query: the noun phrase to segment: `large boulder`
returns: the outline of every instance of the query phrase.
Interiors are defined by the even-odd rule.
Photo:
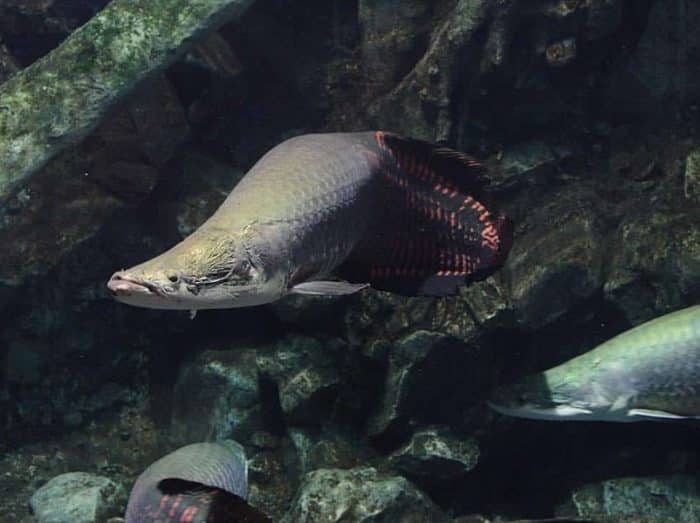
[[[342,383],[340,364],[342,352],[347,349],[344,344],[336,340],[321,342],[312,338],[291,336],[279,341],[271,353],[259,355],[256,363],[262,375],[274,382],[278,388],[280,405],[288,423],[308,423],[317,424],[329,414]]]
[[[696,523],[700,521],[700,509],[698,483],[697,478],[690,476],[661,476],[638,478],[629,477],[606,480],[600,483],[586,485],[577,489],[572,493],[570,506],[560,509],[565,514],[588,518],[616,517],[621,519],[638,517],[653,523],[669,523],[673,522]],[[573,505],[574,514],[570,513]]]
[[[423,494],[404,478],[383,475],[372,467],[348,469],[320,469],[307,474],[289,511],[282,520],[285,523],[332,523],[350,521],[361,523],[399,521],[406,523],[416,523],[428,521],[436,523],[447,522],[448,518]]]
[[[39,523],[104,523],[109,517],[121,514],[125,506],[127,495],[124,487],[107,478],[82,472],[72,472],[55,477],[43,486],[31,497],[30,506]]]
[[[612,241],[617,247],[613,252],[611,265],[604,289],[606,298],[615,303],[630,321],[635,324],[648,320],[662,312],[680,308],[692,304],[692,298],[700,296],[700,232],[695,225],[700,222],[700,214],[697,209],[691,208],[668,209],[664,212],[655,212],[639,209],[622,221]]]
[[[187,134],[187,126],[182,109],[172,87],[164,78],[160,78],[130,101],[122,105],[79,145],[56,157],[28,182],[15,192],[0,209],[0,241],[10,247],[0,252],[0,285],[18,286],[31,276],[44,275],[67,253],[98,232],[108,218],[122,207],[143,202],[157,182],[161,169]]]
[[[262,427],[262,419],[260,411],[260,392],[255,349],[240,347],[233,350],[208,350],[202,353],[191,363],[183,367],[179,375],[173,394],[173,408],[171,432],[178,443],[190,443],[204,440],[233,438],[244,443],[258,430]]]
[[[383,391],[368,422],[368,433],[380,443],[390,444],[394,441],[410,435],[411,427],[427,423],[445,424],[458,419],[466,406],[474,402],[486,388],[487,375],[480,371],[483,360],[483,353],[474,347],[468,346],[456,339],[439,333],[419,330],[405,337],[388,349],[388,368],[385,378]]]
[[[442,484],[463,478],[468,472],[476,466],[479,456],[478,444],[473,438],[456,436],[446,427],[429,427],[415,432],[408,444],[393,453],[390,458],[390,462],[393,467],[408,478],[420,484]]]
[[[605,228],[602,213],[604,209],[599,198],[589,189],[574,186],[569,189],[556,193],[544,201],[530,203],[530,209],[519,226],[523,233],[518,234],[503,271],[503,277],[507,284],[516,322],[521,327],[534,330],[551,323],[601,290],[604,283]]]

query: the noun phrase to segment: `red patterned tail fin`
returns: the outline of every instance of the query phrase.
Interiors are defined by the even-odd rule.
[[[375,229],[358,247],[340,272],[355,281],[368,281],[376,288],[404,294],[446,295],[454,293],[469,280],[481,278],[500,266],[505,261],[512,242],[512,225],[508,218],[496,210],[485,189],[485,170],[481,164],[468,155],[443,147],[378,131],[375,135],[377,145],[383,154],[384,206]]]

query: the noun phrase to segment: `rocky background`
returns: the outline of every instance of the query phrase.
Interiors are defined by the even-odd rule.
[[[154,459],[185,443],[229,436],[244,444],[250,458],[251,502],[282,522],[507,521],[568,515],[598,521],[700,521],[698,425],[642,422],[634,425],[535,422],[498,417],[482,403],[494,386],[563,361],[644,320],[700,301],[700,3],[687,0],[258,0],[243,18],[196,45],[188,55],[114,111],[84,143],[54,160],[0,211],[0,512],[4,521],[104,521],[122,514],[133,479]],[[198,227],[260,155],[283,139],[303,132],[356,130],[377,127],[447,144],[480,157],[491,167],[492,185],[516,225],[516,241],[504,269],[450,299],[403,298],[371,291],[346,299],[288,299],[267,307],[200,313],[192,322],[186,313],[142,310],[119,305],[106,295],[104,284],[110,273],[156,254]],[[44,55],[107,2],[92,0],[6,0],[0,3],[0,81]]]

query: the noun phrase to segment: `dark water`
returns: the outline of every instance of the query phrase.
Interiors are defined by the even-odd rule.
[[[103,519],[122,517],[135,477],[156,459],[187,443],[232,438],[243,445],[249,464],[249,503],[276,521],[510,521],[559,517],[598,521],[700,521],[698,424],[693,420],[623,423],[524,420],[497,415],[485,403],[496,387],[563,362],[646,320],[699,303],[700,293],[700,75],[698,71],[700,6],[691,0],[530,1],[258,0],[241,16],[222,25],[216,36],[197,40],[161,73],[142,81],[97,120],[98,127],[0,197],[0,505],[1,521],[73,521],[59,509],[90,503],[69,498],[94,483],[115,494],[101,499]],[[198,312],[138,309],[113,301],[104,285],[112,273],[158,255],[198,227],[264,152],[292,135],[382,129],[456,148],[485,162],[494,199],[515,224],[514,243],[504,267],[451,298],[412,298],[370,290],[343,298],[288,297],[267,306]],[[33,66],[103,8],[106,1],[0,1],[0,80],[23,74],[31,86]],[[52,478],[73,471],[92,475],[63,487]],[[13,112],[7,84],[0,86],[0,108]],[[44,506],[59,507],[54,520],[42,513]],[[0,119],[0,140],[13,131]]]

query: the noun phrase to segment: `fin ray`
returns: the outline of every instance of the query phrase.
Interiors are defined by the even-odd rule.
[[[469,155],[440,146],[383,132],[376,132],[376,141],[386,160],[382,172],[384,182],[383,211],[372,234],[359,245],[338,273],[351,281],[368,281],[377,289],[412,295],[417,294],[441,296],[453,294],[466,282],[486,276],[504,262],[512,241],[512,228],[509,220],[493,208],[485,188],[484,168]]]
[[[366,288],[370,285],[365,283],[359,284],[355,284],[343,281],[308,281],[293,286],[289,291],[294,294],[314,296],[337,296],[353,294]]]

